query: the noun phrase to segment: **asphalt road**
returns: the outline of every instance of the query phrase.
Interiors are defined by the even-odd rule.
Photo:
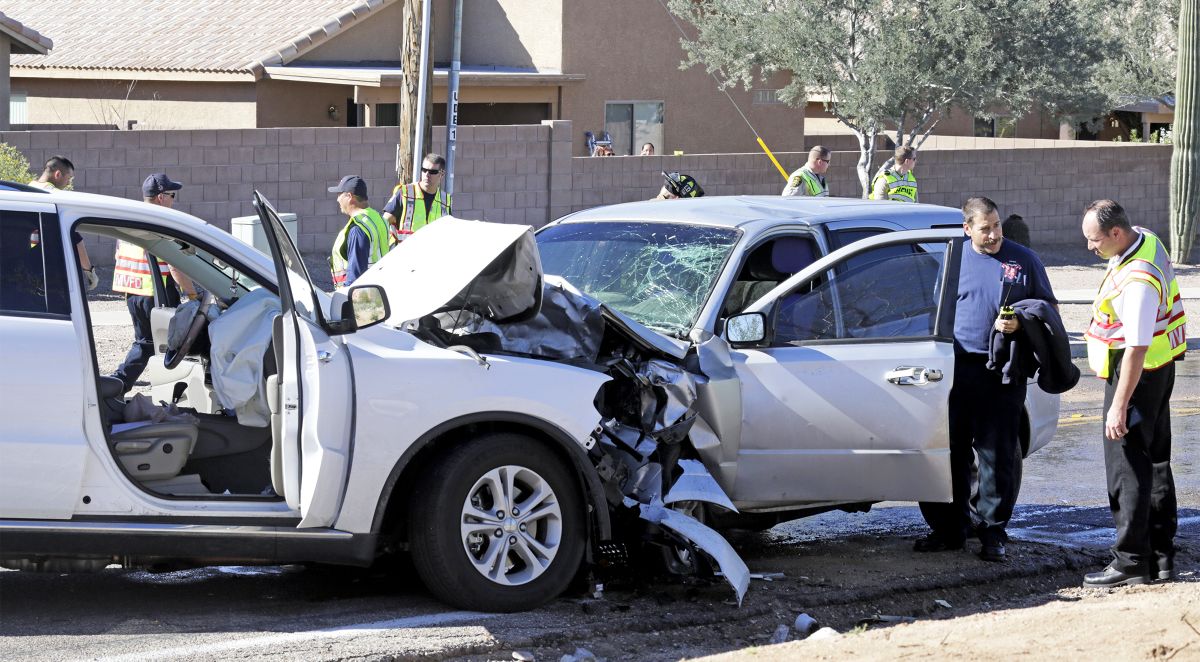
[[[1100,435],[1098,380],[1088,379],[1064,397],[1061,429],[1052,444],[1026,461],[1020,506],[1010,529],[1014,541],[1007,564],[986,564],[967,554],[938,558],[910,553],[911,540],[924,530],[913,504],[882,504],[866,514],[833,513],[781,525],[769,531],[737,538],[736,544],[753,571],[783,571],[774,581],[755,581],[740,609],[721,582],[684,584],[632,574],[610,576],[600,598],[578,591],[534,612],[512,615],[489,615],[449,610],[431,599],[410,574],[298,567],[225,567],[158,573],[111,568],[97,574],[67,575],[0,571],[0,660],[205,660],[442,659],[446,658],[509,659],[513,650],[530,649],[541,659],[556,659],[580,645],[615,659],[661,659],[732,650],[763,641],[788,610],[821,608],[833,623],[884,608],[917,613],[935,597],[952,597],[951,602],[970,601],[984,583],[991,599],[972,605],[975,611],[1000,608],[1007,596],[1030,595],[1075,583],[1082,572],[1102,566],[1113,531],[1106,505]],[[1200,360],[1181,363],[1173,405],[1175,448],[1173,462],[1180,504],[1181,581],[1197,581],[1200,544],[1200,398]]]

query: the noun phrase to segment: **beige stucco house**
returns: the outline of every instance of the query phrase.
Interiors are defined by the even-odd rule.
[[[142,129],[376,125],[395,125],[401,84],[400,58],[403,0],[206,0],[202,2],[149,3],[132,0],[6,0],[5,6],[54,34],[58,46],[49,54],[15,56],[12,62],[13,90],[21,92],[28,126],[101,126]],[[575,129],[574,153],[585,153],[584,131],[609,131],[617,154],[639,151],[642,142],[654,142],[658,152],[742,152],[758,150],[754,133],[713,79],[698,67],[681,72],[680,33],[660,3],[641,0],[467,0],[464,4],[459,124],[535,123],[547,119],[570,119]],[[773,150],[791,151],[803,148],[803,112],[775,102],[770,90],[731,91],[732,98]],[[435,124],[444,122],[447,73],[451,56],[452,0],[433,0]]]
[[[38,32],[0,10],[0,131],[8,130],[10,126],[10,99],[12,98],[10,82],[10,55],[34,54],[45,55],[53,48],[52,41]]]

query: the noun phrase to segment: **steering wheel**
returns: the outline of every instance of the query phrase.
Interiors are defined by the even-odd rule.
[[[172,369],[178,366],[187,354],[207,322],[207,315],[209,308],[218,300],[212,292],[206,292],[203,300],[189,326],[183,341],[177,349],[168,348],[164,355],[164,364],[167,369]]]

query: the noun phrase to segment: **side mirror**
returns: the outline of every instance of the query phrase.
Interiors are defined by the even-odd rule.
[[[726,319],[725,330],[726,340],[735,345],[751,345],[763,342],[766,337],[766,315],[761,312],[753,312],[739,314]]]
[[[357,329],[367,328],[383,321],[390,316],[390,309],[387,297],[382,287],[377,285],[364,285],[350,288],[348,292],[349,305],[351,309],[351,316]]]

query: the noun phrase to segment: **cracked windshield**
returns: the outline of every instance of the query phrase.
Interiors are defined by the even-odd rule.
[[[579,223],[551,226],[537,235],[544,273],[563,276],[577,288],[646,326],[673,336],[684,337],[692,326],[739,234],[734,229],[681,224],[617,223]]]

